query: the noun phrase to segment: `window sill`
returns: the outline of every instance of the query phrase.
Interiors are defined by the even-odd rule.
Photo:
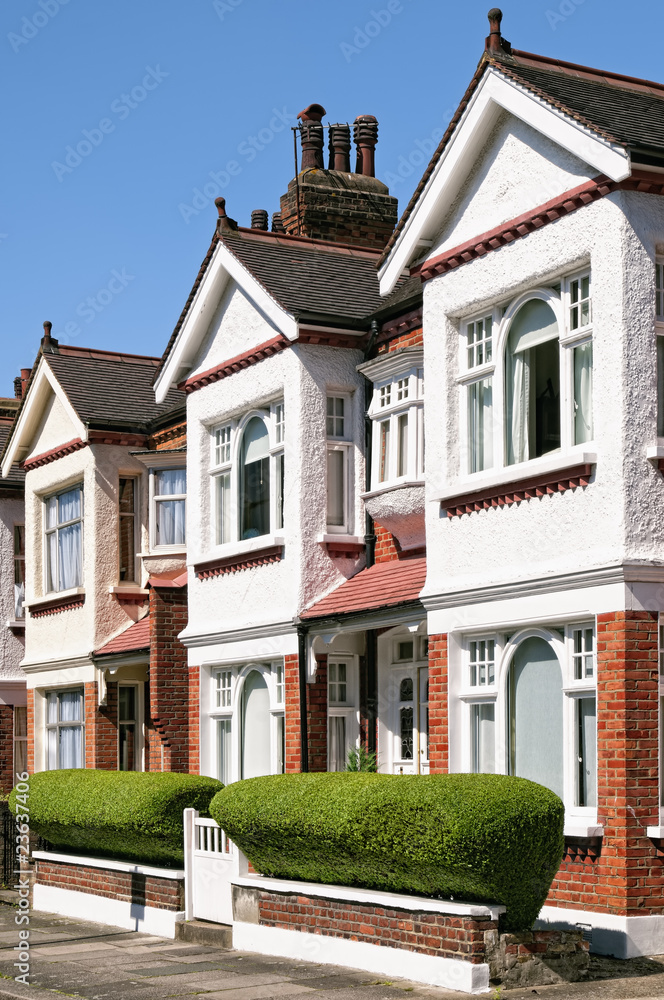
[[[119,603],[142,604],[149,596],[149,590],[140,587],[138,584],[127,584],[109,587],[109,594],[115,596]]]
[[[489,476],[473,477],[459,482],[455,490],[434,496],[450,518],[483,509],[507,505],[542,496],[587,486],[593,467],[597,462],[597,456],[594,452],[577,451],[511,466]],[[461,492],[460,487],[465,487],[466,492]]]
[[[572,820],[564,825],[564,837],[568,839],[575,839],[602,838],[604,834],[604,829],[603,825],[593,824],[595,825],[585,825],[582,821],[576,822]]]
[[[361,494],[361,499],[365,501],[385,494],[385,493],[408,488],[420,488],[424,486],[424,478],[419,479],[404,479],[389,481],[381,484],[376,488]]]
[[[142,559],[158,557],[186,557],[187,553],[186,547],[176,546],[156,546],[145,552],[138,553],[138,557]]]
[[[663,443],[648,447],[646,452],[647,460],[653,464],[660,472],[664,472],[664,441]]]
[[[25,630],[25,618],[19,619],[14,619],[7,621],[6,626],[9,629],[14,632],[21,632]]]
[[[85,602],[85,589],[80,587],[60,592],[46,597],[35,600],[30,603],[25,605],[31,617],[39,617],[57,613],[76,608],[82,607]]]
[[[647,827],[646,834],[649,838],[653,839],[664,840],[664,825],[657,826],[651,826]]]
[[[366,543],[364,537],[358,536],[354,536],[343,533],[336,534],[332,533],[320,535],[317,539],[318,544],[325,545],[330,556],[340,558],[351,558],[356,559],[364,552]]]
[[[264,535],[254,538],[219,546],[216,554],[192,565],[197,578],[201,580],[231,572],[252,568],[281,560],[284,552],[284,537],[275,535]]]

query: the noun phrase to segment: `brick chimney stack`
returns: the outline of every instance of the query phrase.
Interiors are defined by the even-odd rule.
[[[322,118],[326,113],[321,104],[311,104],[299,114],[302,151],[299,175],[289,183],[287,193],[281,197],[281,220],[286,233],[330,241],[380,249],[385,246],[397,221],[397,199],[390,196],[387,186],[375,177],[375,148],[378,136],[378,121],[373,115],[360,115],[353,124],[353,136],[357,149],[356,171],[350,171],[350,152],[351,146],[350,125],[341,123],[323,127]],[[323,159],[324,127],[329,127],[329,170],[324,169]]]

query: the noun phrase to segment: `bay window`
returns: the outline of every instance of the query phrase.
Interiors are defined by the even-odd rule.
[[[283,528],[284,491],[285,483],[284,449],[285,427],[283,402],[277,402],[267,410],[254,411],[239,420],[232,420],[211,428],[211,468],[214,543],[218,545],[260,537]]]
[[[83,578],[82,550],[83,491],[81,486],[75,486],[49,497],[45,501],[46,588],[46,592],[57,592],[81,586]]]
[[[467,321],[463,326],[461,346],[462,370],[459,382],[466,401],[462,411],[462,424],[467,444],[467,472],[471,474],[497,467],[516,465],[593,440],[592,374],[593,360],[592,339],[591,282],[589,273],[567,277],[556,287],[537,289],[520,296],[508,305]]]
[[[46,696],[46,766],[48,770],[84,767],[84,713],[82,688],[62,691],[49,691]]]
[[[375,384],[369,412],[372,423],[372,463],[371,490],[375,491],[395,485],[422,481],[424,473],[424,385],[421,349],[406,349],[364,364],[357,368]]]
[[[186,539],[186,468],[159,469],[152,472],[152,494],[154,533],[154,545],[159,546],[183,547]]]

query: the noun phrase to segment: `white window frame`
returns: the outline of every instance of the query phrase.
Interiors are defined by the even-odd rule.
[[[330,718],[345,718],[345,760],[347,760],[348,750],[359,746],[360,731],[359,692],[359,658],[356,654],[328,654],[327,665],[327,730],[328,748],[327,767],[329,772],[331,763],[329,734],[330,730]],[[346,700],[342,702],[330,702],[330,664],[346,664]]]
[[[19,621],[25,617],[24,601],[25,599],[25,546],[26,541],[25,528],[25,523],[14,523],[12,532],[13,544],[14,584],[14,618]],[[22,536],[23,552],[17,552],[17,542],[20,551],[20,540]],[[17,576],[21,578],[17,583]]]
[[[145,766],[144,761],[144,733],[143,729],[144,709],[144,683],[137,681],[123,681],[119,680],[117,688],[117,722],[118,762],[118,771],[120,767],[120,727],[123,723],[120,718],[120,688],[133,688],[135,692],[134,698],[135,706],[135,764],[134,771],[143,771]]]
[[[451,669],[452,685],[462,710],[454,756],[460,763],[459,771],[472,772],[472,715],[473,705],[494,704],[495,774],[509,774],[508,689],[509,668],[517,647],[528,638],[535,637],[543,639],[555,652],[562,671],[563,719],[563,781],[566,822],[591,826],[597,823],[597,806],[577,806],[577,781],[576,712],[578,699],[593,697],[597,705],[597,675],[596,622],[589,618],[583,618],[560,627],[524,627],[509,635],[495,630],[480,630],[464,633],[460,638],[457,660],[458,670]],[[494,684],[471,685],[470,643],[481,640],[493,640],[495,653]],[[574,675],[574,631],[592,629],[594,638],[593,648],[594,664],[593,676],[576,679]]]
[[[244,431],[250,420],[257,416],[267,428],[270,465],[270,525],[267,534],[255,538],[267,537],[284,528],[285,496],[280,495],[282,480],[281,470],[285,459],[286,418],[284,400],[280,398],[264,407],[251,409],[240,416],[217,421],[209,427],[210,439],[210,502],[212,515],[210,519],[212,535],[210,541],[211,545],[218,549],[241,542],[239,521],[240,513],[239,495],[241,487],[240,458]],[[219,520],[218,483],[226,475],[229,481],[228,491],[229,505],[227,527],[227,537],[223,537]],[[224,454],[220,455],[216,443],[217,433],[225,430],[229,437]],[[285,475],[282,488],[285,494]]]
[[[79,582],[76,587],[84,587],[85,575],[84,550],[84,531],[85,505],[84,486],[83,482],[79,481],[50,493],[43,498],[43,557],[44,593],[49,594],[58,593],[72,588],[59,588],[60,567],[58,555],[56,571],[58,586],[52,590],[48,589],[49,577],[52,575],[50,571],[48,536],[52,534],[58,535],[61,529],[76,524],[80,524],[80,547],[81,573]],[[69,521],[60,523],[58,521],[54,527],[48,528],[48,502],[74,490],[78,490],[80,494],[80,516]],[[56,554],[60,548],[56,543]]]
[[[375,379],[373,397],[368,412],[372,422],[371,492],[376,492],[398,485],[411,482],[416,483],[422,481],[424,476],[424,399],[423,372],[421,362],[416,362],[391,375]],[[399,451],[399,419],[406,416],[408,420],[407,443],[407,456],[404,471],[398,475]],[[381,480],[381,447],[382,423],[389,423],[389,451],[387,457],[387,475]],[[408,397],[399,399],[399,383],[407,382]],[[390,391],[390,404],[381,405],[381,397],[388,388]]]
[[[524,468],[543,458],[559,454],[573,454],[575,449],[587,448],[593,441],[575,444],[574,349],[593,342],[592,308],[593,286],[591,269],[588,265],[565,276],[558,285],[550,287],[535,287],[520,294],[505,306],[497,305],[473,313],[463,320],[460,328],[457,383],[459,399],[460,436],[465,452],[463,476],[469,478],[503,470]],[[506,389],[505,385],[506,369],[505,355],[511,324],[521,307],[532,299],[538,299],[550,306],[556,317],[559,332],[560,384],[560,448],[520,463],[507,464],[507,428],[505,422]],[[492,464],[472,472],[472,453],[470,433],[470,385],[488,379],[492,380]],[[490,361],[468,367],[468,332],[470,325],[488,319],[492,319],[492,357]],[[589,279],[590,299],[590,322],[573,330],[570,319],[572,283],[587,277]]]
[[[138,533],[140,506],[139,477],[134,474],[125,475],[120,473],[118,477],[118,583],[138,583],[139,575],[137,554],[139,543],[139,537]],[[131,516],[133,528],[132,534],[133,564],[132,574],[125,580],[121,580],[120,551],[121,526],[123,519],[129,519]],[[131,515],[121,513],[120,508],[120,485],[121,481],[130,481],[133,485],[133,511]]]
[[[231,755],[228,771],[229,783],[240,780],[241,754],[241,702],[244,683],[248,675],[255,670],[263,675],[268,688],[270,705],[270,734],[271,774],[281,773],[279,766],[285,767],[285,666],[283,658],[267,660],[220,663],[216,663],[211,666],[208,679],[209,710],[207,714],[210,731],[210,750],[209,773],[224,781],[219,771],[218,721],[231,721],[230,745]],[[229,689],[230,695],[225,704],[217,705],[217,693]],[[230,688],[226,685],[219,687],[220,676],[230,674]],[[282,749],[279,744],[280,736],[280,722],[283,733],[283,756],[280,760]]]
[[[43,693],[44,727],[44,760],[45,770],[60,770],[59,751],[59,731],[61,727],[80,728],[81,752],[81,768],[85,768],[86,764],[85,709],[85,691],[83,685],[71,685],[73,686],[53,689],[46,689]],[[59,721],[59,696],[71,692],[79,692],[81,696],[81,719],[70,722]],[[49,768],[49,743],[48,734],[51,730],[56,732],[56,753],[58,757],[58,766],[54,768]],[[48,701],[49,695],[55,695],[58,703],[58,721],[54,723],[48,723]]]
[[[186,460],[183,454],[181,461],[173,461],[170,455],[168,463],[150,468],[149,473],[150,519],[150,546],[152,551],[182,553],[186,548],[187,498],[187,494],[157,495],[155,489],[156,477],[159,473],[183,469],[186,473]],[[157,510],[159,502],[168,501],[181,501],[185,503],[185,538],[182,543],[170,544],[162,544],[157,542]]]
[[[348,392],[329,390],[326,395],[326,468],[325,472],[326,480],[326,488],[329,473],[328,458],[330,452],[342,453],[343,489],[342,501],[343,507],[343,519],[340,525],[328,523],[327,516],[329,512],[329,507],[326,499],[326,529],[329,534],[352,534],[352,506],[351,499],[353,495],[352,478],[353,431],[354,425],[353,398],[352,394]],[[328,400],[339,399],[344,401],[343,431],[341,435],[334,433],[329,433],[329,420],[338,421],[338,416],[329,417],[327,412]]]

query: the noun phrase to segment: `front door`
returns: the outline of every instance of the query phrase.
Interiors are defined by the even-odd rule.
[[[428,737],[428,668],[413,666],[408,668],[393,668],[391,688],[396,697],[394,703],[390,728],[392,749],[391,772],[397,774],[429,774]]]

